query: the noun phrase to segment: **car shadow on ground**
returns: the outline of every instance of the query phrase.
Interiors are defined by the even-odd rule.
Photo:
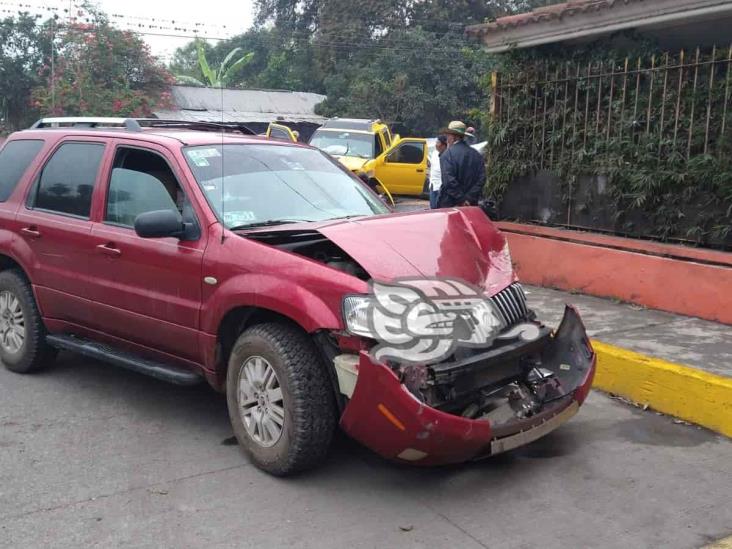
[[[205,383],[192,387],[182,387],[169,384],[101,362],[91,360],[69,353],[62,353],[54,366],[34,375],[56,385],[59,391],[74,391],[78,397],[93,402],[114,398],[120,408],[135,414],[136,418],[175,423],[179,427],[186,427],[182,423],[189,422],[201,432],[201,424],[211,427],[202,431],[211,437],[201,441],[202,444],[231,446],[236,448],[236,440],[230,427],[225,396],[213,390]],[[330,464],[353,460],[361,462],[371,469],[397,471],[401,474],[442,476],[472,468],[500,470],[513,467],[518,460],[553,458],[572,453],[580,442],[574,429],[569,428],[552,433],[531,445],[503,455],[472,463],[449,466],[424,468],[392,462],[380,457],[357,443],[340,431],[335,436],[329,458],[320,469],[328,469]]]
[[[674,425],[670,419],[634,409],[631,416],[620,422],[603,417],[589,422],[584,414],[530,445],[480,461],[446,466],[423,468],[417,466],[392,462],[377,455],[338,431],[327,459],[314,471],[288,479],[291,484],[308,486],[312,483],[364,475],[385,489],[394,482],[407,489],[421,492],[425,486],[433,486],[469,478],[486,486],[510,477],[516,469],[526,470],[541,467],[543,463],[579,459],[587,445],[607,440],[620,439],[643,445],[661,444],[665,440],[677,440],[675,444],[694,446],[715,437],[690,427],[687,436],[679,437],[679,425]],[[91,402],[115,399],[118,409],[130,412],[135,422],[150,421],[166,424],[181,437],[194,432],[202,448],[209,447],[212,453],[222,446],[230,446],[231,452],[240,452],[229,423],[225,397],[204,384],[192,388],[172,385],[109,365],[64,352],[55,366],[36,375],[55,385],[58,391],[73,391],[77,397]],[[241,454],[242,466],[248,466],[247,458]]]

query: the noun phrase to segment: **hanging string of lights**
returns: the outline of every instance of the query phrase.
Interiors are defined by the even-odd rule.
[[[138,16],[120,13],[107,13],[110,22],[122,30],[132,30],[138,32],[149,32],[175,34],[208,35],[217,40],[223,39],[234,33],[224,24],[206,23],[167,18]],[[35,16],[39,19],[44,18],[51,18],[68,23],[92,23],[92,17],[81,4],[76,3],[62,4],[38,4],[8,0],[0,0],[0,13],[8,15],[18,15],[22,13],[27,13]]]

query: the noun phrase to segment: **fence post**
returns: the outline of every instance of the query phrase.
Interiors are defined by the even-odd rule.
[[[663,87],[661,99],[661,107],[660,126],[659,133],[658,158],[660,159],[663,148],[664,127],[665,115],[665,107],[667,88],[669,65],[669,56],[667,52],[665,55],[665,61],[664,74]]]
[[[568,103],[569,84],[570,72],[570,64],[568,61],[565,66],[565,80],[564,97],[564,101],[562,109],[562,135],[559,164],[562,164],[564,155],[565,147],[566,123],[566,118]]]
[[[709,132],[711,113],[714,83],[716,56],[716,44],[712,50],[712,57],[710,65],[710,70],[708,98],[705,131],[703,154],[706,155],[708,150]]]
[[[584,127],[583,138],[583,149],[586,149],[587,137],[588,126],[589,112],[590,90],[591,74],[592,63],[591,60],[588,64],[587,79],[586,97],[585,110]]]
[[[576,64],[575,91],[575,96],[572,120],[572,143],[570,161],[573,164],[575,160],[575,151],[577,140],[576,141],[577,129],[578,105],[579,96],[580,64],[578,61]]]
[[[631,142],[635,143],[635,137],[637,126],[638,126],[637,115],[639,99],[641,70],[642,63],[640,55],[637,60],[636,81],[636,85],[634,105],[633,114],[633,125],[631,133]]]
[[[500,113],[501,109],[500,100],[500,74],[496,71],[491,72],[491,99],[489,109],[490,116],[494,120],[500,120]]]
[[[550,143],[549,168],[553,167],[554,163],[554,138],[556,129],[557,113],[557,106],[559,90],[560,69],[558,64],[553,85],[554,89],[553,104],[551,113],[552,119],[552,123],[551,134],[549,139]]]
[[[599,134],[600,128],[600,114],[601,110],[602,90],[602,86],[603,70],[604,64],[601,60],[599,64],[598,77],[598,87],[597,104],[596,117],[595,140]]]
[[[647,112],[646,135],[648,135],[650,131],[650,126],[652,110],[653,86],[655,78],[655,55],[652,55],[651,60],[650,79],[649,88],[648,107]]]
[[[677,98],[675,114],[675,118],[673,140],[673,144],[672,148],[674,153],[676,152],[677,137],[679,120],[680,114],[680,110],[682,90],[683,77],[684,63],[684,51],[683,48],[680,52],[679,71],[679,77],[677,93]]]
[[[546,118],[548,102],[548,94],[549,68],[549,63],[547,62],[545,66],[546,68],[545,72],[543,92],[544,98],[542,117],[542,125],[541,148],[540,155],[541,153],[540,169],[544,170],[544,161],[546,145]]]
[[[622,141],[623,134],[624,130],[625,118],[626,93],[627,89],[628,67],[630,58],[626,57],[624,63],[623,87],[622,96],[621,110],[620,115],[620,122],[619,141],[623,142]]]
[[[726,124],[727,112],[727,107],[730,95],[730,72],[732,68],[732,44],[731,44],[728,51],[726,74],[725,87],[724,101],[719,142],[719,152],[721,157],[724,142],[724,136]]]
[[[694,67],[694,72],[693,85],[691,97],[691,104],[689,120],[689,129],[687,147],[687,162],[690,158],[691,146],[692,146],[695,103],[695,97],[697,85],[700,48],[697,46]]]
[[[607,129],[606,142],[609,142],[611,134],[612,122],[612,112],[614,92],[615,61],[616,60],[611,60],[611,79],[608,106],[607,125]]]
[[[532,120],[532,161],[535,160],[536,152],[536,122],[538,110],[538,105],[539,97],[538,92],[539,88],[538,75],[538,62],[535,66],[534,77],[534,110]]]

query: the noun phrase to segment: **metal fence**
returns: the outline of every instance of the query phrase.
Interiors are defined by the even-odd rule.
[[[732,132],[730,98],[732,87],[732,45],[727,48],[698,49],[639,58],[555,64],[538,62],[519,72],[494,75],[491,111],[494,119],[523,126],[522,132],[513,138],[529,140],[534,157],[542,168],[552,167],[556,162],[571,159],[599,143],[615,141],[637,143],[657,138],[657,153],[659,157],[666,155],[682,155],[687,160],[698,154],[728,155]]]

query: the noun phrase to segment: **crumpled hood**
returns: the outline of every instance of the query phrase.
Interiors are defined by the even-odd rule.
[[[447,209],[356,219],[325,225],[316,229],[345,251],[365,269],[375,280],[386,281],[409,277],[451,277],[460,279],[482,288],[491,296],[516,280],[505,238],[478,207],[456,209]]]
[[[370,159],[357,157],[347,156],[333,156],[350,171],[357,171],[361,169]]]

